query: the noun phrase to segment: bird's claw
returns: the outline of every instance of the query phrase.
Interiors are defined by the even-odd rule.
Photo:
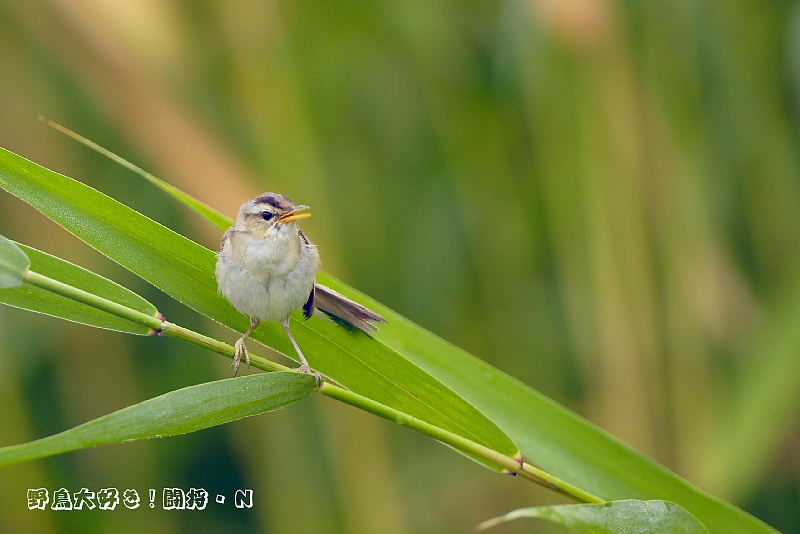
[[[310,367],[306,362],[295,369],[302,373],[315,377],[316,387],[321,386],[323,382],[328,382],[334,385],[343,389],[349,390],[347,387],[326,375],[319,372]]]
[[[245,361],[248,366],[250,365],[250,356],[243,339],[239,339],[235,344],[235,353],[233,361],[231,365],[234,369],[234,377],[237,376],[242,356],[244,356]]]
[[[320,386],[323,381],[325,377],[319,372],[311,368],[307,363],[302,363],[297,369],[299,372],[313,376],[315,379],[316,386]]]

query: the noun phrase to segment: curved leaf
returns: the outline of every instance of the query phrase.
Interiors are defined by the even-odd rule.
[[[11,241],[0,235],[0,288],[19,288],[23,283],[24,276],[29,267],[29,259],[21,249]]]
[[[456,391],[500,426],[517,443],[526,459],[555,476],[607,500],[634,499],[661,499],[675,502],[696,516],[713,531],[751,533],[776,531],[755,517],[727,502],[702,491],[662,465],[626,445],[597,426],[519,381],[421,327],[371,298],[328,275],[320,275],[321,282],[371,308],[385,317],[391,327],[380,328],[374,338],[392,348]]]
[[[154,185],[175,198],[193,210],[200,213],[216,226],[224,231],[230,224],[228,219],[217,210],[147,171],[85,137],[58,123],[44,117],[39,118],[47,125],[96,151],[124,167],[138,174]]]
[[[0,289],[0,303],[96,327],[147,336],[153,332],[147,327],[28,283],[20,287],[9,289]],[[30,247],[20,244],[16,244],[30,257],[30,269],[75,287],[129,307],[153,317],[158,317],[158,310],[149,302],[135,293],[103,277],[67,261]]]
[[[291,372],[275,372],[228,379],[196,385],[173,391],[112,413],[57,434],[27,443],[0,448],[0,466],[101,445],[139,439],[157,438],[189,433],[278,409],[303,399],[315,390],[315,380],[312,376]]]
[[[319,281],[382,314],[389,322],[374,335],[375,339],[422,368],[462,396],[510,435],[526,458],[545,470],[586,490],[609,499],[639,498],[644,499],[665,499],[678,502],[716,530],[735,532],[775,532],[770,527],[737,507],[701,491],[653,460],[630,448],[591,423],[510,376],[424,329],[376,301],[331,276],[320,272]],[[233,221],[220,219],[219,213],[208,205],[199,213],[224,230]],[[215,218],[208,217],[207,212],[215,212]],[[172,195],[169,189],[159,186]]]
[[[0,149],[0,187],[27,202],[97,250],[199,312],[239,331],[247,330],[250,321],[235,309],[219,294],[214,274],[216,254],[111,198],[77,181],[44,168],[6,150]],[[390,348],[361,333],[352,333],[318,318],[294,322],[295,336],[315,368],[361,394],[412,416],[468,438],[509,456],[517,456],[518,448],[500,428],[453,391]],[[252,338],[292,355],[294,350],[278,324],[264,324],[253,333]]]
[[[541,518],[564,526],[573,532],[583,534],[704,534],[709,532],[705,526],[683,508],[672,502],[657,500],[644,501],[632,500],[624,500],[598,504],[577,504],[521,508],[482,523],[479,528],[489,528],[518,518]]]

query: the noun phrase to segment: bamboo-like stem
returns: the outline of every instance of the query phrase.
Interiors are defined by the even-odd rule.
[[[231,345],[167,321],[160,316],[152,316],[118,303],[69,285],[36,272],[28,270],[24,277],[25,281],[52,292],[59,294],[150,328],[153,335],[160,334],[181,339],[190,343],[207,348],[226,357],[233,358],[236,349]],[[266,371],[288,371],[293,369],[259,356],[250,354],[252,365]]]
[[[519,475],[580,502],[601,503],[605,500],[568,483],[536,467],[521,460],[501,453],[474,441],[387,406],[376,401],[326,382],[320,387],[320,393],[373,414],[420,432],[473,456],[487,461],[511,473]]]
[[[163,334],[190,342],[194,344],[208,348],[217,353],[232,359],[235,354],[235,348],[231,345],[167,321],[163,321]],[[294,371],[295,369],[286,366],[257,355],[250,353],[251,365],[266,371]]]
[[[150,328],[153,333],[161,330],[162,321],[159,317],[150,315],[67,284],[33,271],[28,270],[23,277],[24,281],[31,284],[80,302]]]
[[[481,444],[344,388],[324,381],[318,389],[321,394],[422,433],[472,456],[558,492],[579,502],[602,503],[602,499],[517,458],[503,454]],[[235,348],[231,345],[167,321],[160,316],[152,316],[29,270],[23,278],[26,282],[150,328],[153,334],[162,333],[209,349],[226,357],[234,358]],[[267,371],[298,371],[251,353],[250,358],[254,366]]]

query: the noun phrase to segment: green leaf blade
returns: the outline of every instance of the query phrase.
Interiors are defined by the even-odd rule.
[[[90,326],[139,335],[151,335],[153,330],[140,324],[41,288],[26,282],[23,287],[0,289],[0,303],[14,307],[48,315]],[[150,302],[133,292],[103,277],[67,261],[25,245],[17,244],[30,259],[30,269],[75,287],[102,297],[153,317],[158,317],[159,312]]]
[[[772,528],[737,507],[703,492],[653,460],[632,449],[604,431],[524,384],[449,343],[329,275],[320,272],[319,281],[375,310],[388,319],[375,336],[377,340],[457,393],[504,431],[519,447],[527,460],[569,482],[606,499],[662,499],[677,502],[699,518],[715,532],[776,532]],[[279,330],[266,326],[256,330],[254,338],[263,342],[272,339],[271,345],[287,352],[291,348],[281,339]],[[385,404],[416,415],[403,399],[389,399],[355,387],[360,392]],[[336,365],[352,365],[348,359],[331,358],[322,370],[334,378],[344,377]],[[238,324],[216,316],[217,320],[241,330],[248,325],[242,316]],[[374,384],[387,395],[392,383],[382,379]],[[303,331],[296,334],[305,348],[308,339]],[[363,373],[355,373],[359,381],[370,374],[367,368]],[[354,363],[359,366],[370,366],[370,361]],[[312,319],[303,325],[314,326],[316,319]],[[435,424],[429,417],[419,417]],[[222,306],[230,306],[222,299]]]
[[[680,503],[718,531],[741,532],[776,532],[772,528],[737,507],[701,491],[653,460],[632,449],[604,431],[524,384],[422,328],[372,299],[331,276],[320,272],[319,281],[381,313],[390,322],[378,331],[374,338],[430,374],[460,395],[498,425],[518,444],[525,458],[559,477],[607,499],[666,499]],[[212,208],[195,199],[204,208],[195,210],[222,229],[231,223]],[[179,201],[185,203],[174,186],[164,187],[160,179],[158,186]]]
[[[675,503],[661,500],[640,501],[636,500],[623,500],[597,504],[576,504],[520,508],[499,517],[488,520],[482,523],[479,528],[485,529],[513,520],[523,518],[540,518],[562,525],[579,534],[708,534],[708,529],[690,513]]]
[[[651,499],[675,502],[696,516],[714,532],[775,533],[774,529],[736,506],[704,492],[654,460],[633,449],[590,422],[528,386],[425,329],[364,294],[327,274],[321,274],[320,281],[349,297],[355,299],[384,316],[390,322],[375,334],[375,339],[392,348],[457,392],[503,429],[520,448],[525,459],[561,479],[608,500],[635,499]]]
[[[191,209],[199,213],[224,232],[232,223],[226,216],[207,204],[147,171],[108,149],[56,122],[40,116],[40,120],[55,130],[60,132],[108,158],[135,173]]]
[[[316,387],[314,378],[300,373],[284,372],[280,373],[265,373],[205,383],[173,391],[112,413],[60,433],[27,443],[0,448],[0,466],[96,446],[127,441],[171,436],[188,433],[276,410],[308,397]]]
[[[18,288],[22,286],[25,274],[29,267],[30,263],[29,259],[21,249],[13,242],[3,236],[0,236],[0,288]]]
[[[0,187],[29,204],[100,252],[193,309],[241,333],[249,327],[249,319],[234,309],[218,291],[214,274],[216,254],[96,190],[77,181],[49,170],[8,151],[0,149]],[[362,333],[350,333],[332,323],[314,317],[294,322],[294,334],[315,368],[361,394],[400,411],[468,438],[509,456],[517,456],[518,448],[505,432],[463,398],[395,351]],[[278,324],[266,324],[253,331],[252,338],[287,354],[293,354],[293,348]]]

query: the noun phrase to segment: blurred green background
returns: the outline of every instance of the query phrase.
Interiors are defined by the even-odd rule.
[[[0,145],[96,187],[213,249],[221,237],[210,225],[119,167],[38,123],[39,113],[73,128],[233,216],[240,202],[264,191],[280,191],[315,209],[303,228],[321,246],[324,268],[421,324],[577,411],[703,488],[732,501],[781,530],[800,532],[800,138],[800,6],[794,1],[643,2],[626,0],[250,2],[53,0],[38,3],[0,0]],[[433,532],[466,531],[479,521],[518,506],[561,502],[560,498],[533,485],[491,473],[424,437],[323,398],[315,398],[280,412],[177,438],[104,447],[13,467],[0,471],[0,531],[71,532]],[[171,339],[135,338],[0,307],[0,445],[28,441],[178,387],[230,376],[226,360]],[[256,506],[248,512],[218,505],[203,512],[130,511],[100,512],[28,512],[26,488],[205,488],[213,494],[253,488]],[[3,193],[0,197],[0,232],[104,274],[152,300],[170,319],[231,341],[235,338],[110,262],[22,203]],[[509,524],[505,531],[526,532],[532,524]]]

